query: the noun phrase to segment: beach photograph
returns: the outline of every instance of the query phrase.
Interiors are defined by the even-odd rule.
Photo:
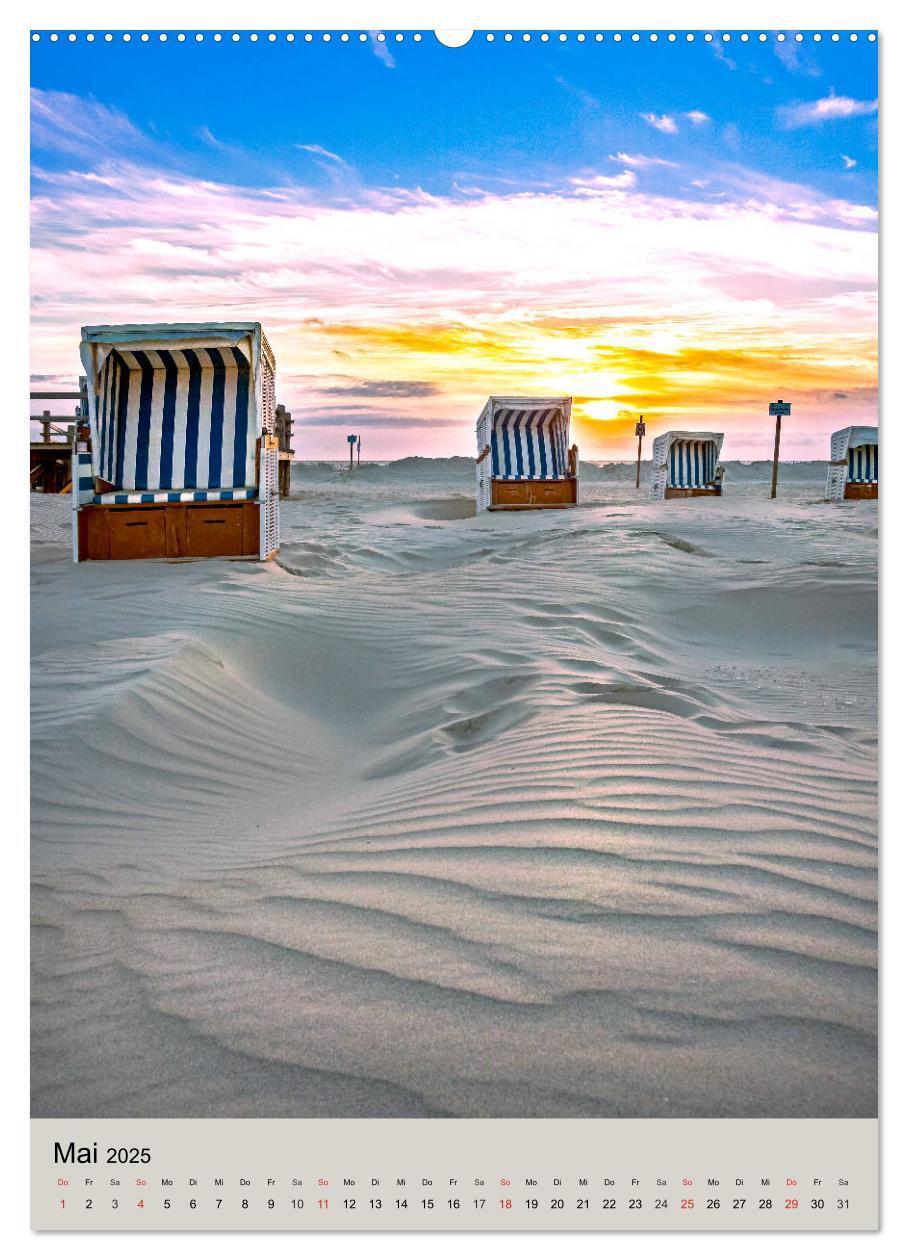
[[[430,32],[222,31],[33,36],[31,83],[31,1113],[33,1117],[764,1118],[877,1116],[878,697],[877,52],[875,38],[733,32],[480,32],[453,48]]]

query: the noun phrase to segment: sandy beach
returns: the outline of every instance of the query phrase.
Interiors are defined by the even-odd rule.
[[[627,469],[584,469],[579,509],[474,515],[473,459],[401,461],[386,467],[297,466],[277,561],[71,563],[69,498],[33,494],[33,1113],[37,1116],[867,1116],[876,1115],[876,502],[823,504],[824,464],[783,467],[780,500],[769,503],[766,466],[729,466],[724,498],[649,504]]]

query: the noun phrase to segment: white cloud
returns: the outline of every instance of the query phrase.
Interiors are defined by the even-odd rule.
[[[677,124],[674,118],[669,115],[657,115],[654,113],[650,112],[641,114],[641,118],[660,132],[667,134],[675,134],[678,130]]]
[[[579,195],[594,195],[610,189],[627,190],[634,188],[638,179],[632,170],[626,170],[614,176],[607,176],[599,174],[588,177],[575,177],[569,181]]]
[[[648,112],[640,115],[646,122],[657,130],[665,134],[677,134],[679,129],[677,120],[674,116],[667,114],[659,115],[653,112]],[[696,127],[702,126],[710,121],[710,116],[703,111],[698,109],[683,112],[680,116]]]
[[[737,63],[727,54],[725,42],[715,37],[711,45],[713,53],[718,60],[727,66],[728,70],[735,70]]]
[[[798,57],[799,47],[796,42],[788,38],[783,41],[773,40],[772,47],[775,54],[787,69],[794,72],[798,69]]]
[[[794,129],[805,126],[819,124],[830,121],[875,114],[878,108],[878,100],[864,101],[845,96],[837,96],[832,88],[828,96],[812,102],[803,102],[780,106],[777,111],[778,119],[786,129]]]
[[[843,153],[841,156],[846,170],[850,170],[857,166],[857,160]]]
[[[386,39],[378,39],[379,31],[370,31],[369,33],[372,50],[375,54],[390,70],[396,68],[396,63],[387,44]]]
[[[313,155],[327,159],[344,167],[348,167],[348,163],[341,157],[337,154],[317,144],[298,144],[296,147]]]
[[[132,152],[150,148],[150,141],[122,111],[102,104],[91,97],[83,97],[59,91],[32,88],[31,93],[31,137],[34,147],[50,149],[96,160],[109,147]]]
[[[207,125],[203,125],[196,130],[196,135],[206,144],[213,148],[221,149],[222,144]]]
[[[811,77],[819,77],[821,72],[820,68],[810,56],[805,53],[805,45],[788,38],[783,41],[773,40],[772,45],[773,52],[790,72],[802,74]]]
[[[676,168],[677,163],[661,158],[638,154],[633,155],[620,151],[615,154],[609,155],[609,160],[621,164],[626,167],[641,168],[641,169],[656,166]]]
[[[601,105],[599,99],[584,89],[569,81],[560,75],[555,75],[555,82],[567,92],[583,103],[588,108],[597,108]]]

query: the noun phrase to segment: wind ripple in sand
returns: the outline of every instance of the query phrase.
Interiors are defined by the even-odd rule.
[[[388,480],[323,488],[284,506],[281,564],[70,565],[59,504],[40,502],[33,610],[34,1113],[40,1115],[874,1115],[876,1095],[875,506],[844,513],[791,496],[774,508],[744,494],[705,504],[598,505],[584,511],[469,518],[463,488]]]

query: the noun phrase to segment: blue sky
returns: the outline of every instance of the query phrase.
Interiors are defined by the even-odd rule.
[[[178,316],[199,309],[198,275],[208,276],[212,318],[254,313],[271,326],[292,402],[329,446],[332,428],[358,423],[381,431],[386,453],[449,450],[473,409],[473,393],[452,388],[466,368],[475,372],[478,392],[503,376],[519,385],[521,352],[534,382],[556,384],[589,397],[585,423],[596,454],[622,452],[637,394],[652,408],[675,406],[676,390],[656,387],[670,369],[649,365],[644,388],[636,352],[678,356],[681,324],[693,349],[765,342],[773,326],[791,319],[790,343],[804,347],[789,388],[805,385],[818,415],[837,391],[861,389],[862,420],[874,398],[867,371],[876,282],[868,260],[877,190],[876,44],[866,40],[750,40],[614,39],[487,40],[478,32],[464,49],[444,49],[428,31],[420,42],[287,38],[214,42],[209,31],[204,42],[150,39],[32,44],[34,247],[35,345],[39,374],[51,376],[81,322],[143,317],[143,296]],[[426,348],[423,334],[448,322],[496,345],[486,360]],[[842,352],[841,336],[826,376],[807,370],[819,355],[824,311],[831,337],[854,332],[856,292],[865,341]],[[589,357],[616,326],[625,359],[604,358],[597,391]],[[714,217],[720,252],[711,265],[695,226]],[[639,292],[620,268],[620,240],[636,253]],[[578,295],[586,258],[593,281],[573,302],[558,292],[558,269]],[[664,309],[665,328],[642,332],[646,303]],[[710,275],[728,309],[710,327]],[[842,247],[850,260],[837,272],[824,262],[824,252]],[[562,233],[576,240],[577,267],[564,263]],[[757,215],[765,214],[765,248],[751,249]],[[663,242],[675,231],[679,241],[677,273]],[[76,264],[104,249],[106,270]],[[386,254],[368,258],[365,239],[385,242]],[[71,271],[62,296],[52,288],[65,265]],[[217,239],[203,240],[205,215],[215,222]],[[524,253],[495,264],[518,240]],[[784,219],[791,229],[770,249]],[[771,309],[776,281],[783,309]],[[813,249],[815,272],[801,262]]]
[[[328,182],[314,155],[296,146],[320,145],[355,167],[366,181],[419,186],[432,193],[450,193],[468,176],[542,181],[585,166],[597,166],[610,152],[644,149],[652,155],[704,164],[739,162],[785,180],[807,180],[832,195],[874,199],[877,146],[876,115],[841,119],[836,127],[788,127],[778,109],[833,94],[858,100],[876,99],[876,44],[825,39],[820,45],[751,41],[677,42],[584,42],[488,42],[478,33],[464,49],[445,49],[427,32],[421,43],[384,44],[385,56],[376,55],[376,42],[314,42],[212,42],[130,42],[33,45],[33,86],[94,97],[118,109],[173,151],[174,165],[211,179],[223,176],[223,159],[213,140],[242,150],[229,169],[232,181],[255,185],[267,172],[316,187]],[[675,134],[660,133],[643,115],[676,116],[697,109],[710,115],[708,127],[681,126]],[[656,168],[648,178],[656,185],[666,177]],[[846,170],[843,151],[858,163]]]

